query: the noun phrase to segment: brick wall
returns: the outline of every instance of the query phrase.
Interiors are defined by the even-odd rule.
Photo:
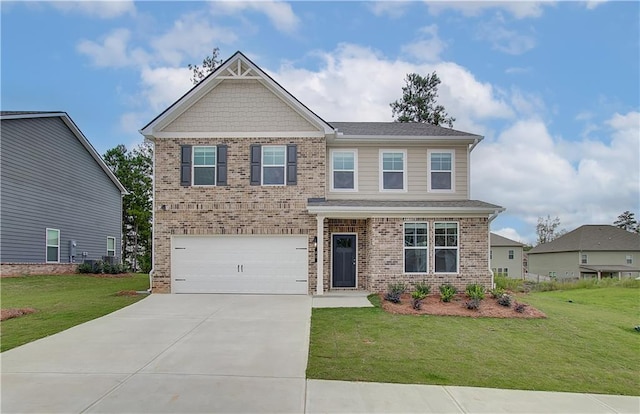
[[[2,263],[0,266],[0,277],[4,277],[28,275],[41,275],[64,274],[72,274],[76,273],[78,264],[64,263],[65,264],[55,263],[40,264],[30,263]]]
[[[222,138],[218,139],[156,139],[155,204],[155,228],[154,241],[155,261],[152,287],[154,292],[170,292],[171,280],[170,244],[172,235],[263,234],[285,234],[298,235],[307,234],[309,238],[309,292],[315,291],[316,273],[312,241],[316,233],[316,218],[306,212],[307,199],[311,197],[324,197],[325,179],[325,138]],[[275,145],[297,144],[297,186],[249,186],[250,170],[249,166],[250,144]],[[227,169],[228,185],[217,187],[180,187],[180,147],[184,145],[227,145]]]

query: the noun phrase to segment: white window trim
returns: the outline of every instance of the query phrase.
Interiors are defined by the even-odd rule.
[[[514,260],[515,258],[515,250],[508,250],[508,260]]]
[[[192,187],[212,187],[216,186],[218,172],[217,169],[218,156],[217,151],[217,146],[213,145],[197,145],[192,147],[192,158],[191,163],[192,173]],[[195,166],[195,148],[213,148],[215,156],[215,163],[212,165],[203,165]],[[214,168],[213,184],[195,184],[195,168],[211,168]]]
[[[260,166],[261,170],[260,172],[261,186],[267,186],[271,187],[282,186],[286,186],[287,180],[287,145],[261,145],[261,162]],[[279,148],[283,149],[284,153],[284,163],[281,165],[271,165],[265,166],[264,159],[264,148]],[[279,167],[283,167],[283,184],[264,184],[264,167]]]
[[[460,268],[460,242],[461,238],[460,231],[460,226],[459,222],[455,221],[438,221],[433,223],[433,258],[434,256],[433,264],[433,268],[434,274],[459,274]],[[454,222],[457,226],[457,247],[437,246],[435,242],[435,238],[436,224],[450,224]],[[456,272],[436,272],[436,262],[435,253],[436,249],[456,250],[457,255],[456,266]]]
[[[116,238],[111,236],[107,236],[107,251],[106,249],[107,254],[105,255],[110,256],[109,253],[110,252],[109,247],[109,240],[113,240],[113,258],[114,256],[115,258],[117,249],[116,248]]]
[[[441,193],[455,193],[455,150],[451,149],[428,149],[427,152],[427,174],[428,192]],[[431,157],[432,153],[451,153],[451,189],[431,189],[432,181]]]
[[[425,275],[429,274],[429,266],[430,262],[429,257],[429,223],[425,221],[407,221],[403,223],[402,241],[403,247],[403,268],[403,274],[410,275]],[[427,224],[427,246],[413,247],[408,247],[404,245],[404,240],[405,234],[404,232],[406,224]],[[423,249],[427,251],[426,272],[406,272],[405,259],[405,249],[416,250]]]
[[[358,153],[357,149],[346,149],[336,148],[330,150],[330,191],[339,192],[358,192]],[[334,188],[334,160],[333,156],[334,152],[352,152],[354,157],[354,167],[353,171],[354,175],[354,189],[349,189],[340,188],[338,189]],[[350,171],[348,170],[338,170],[341,171]]]
[[[626,264],[633,264],[633,255],[626,255],[626,256],[625,260]]]
[[[407,149],[379,149],[379,192],[389,192],[394,193],[407,192],[408,187],[407,182],[407,172],[408,168]],[[383,178],[384,174],[383,165],[383,153],[403,153],[403,189],[384,189],[384,182]]]
[[[579,258],[580,262],[581,265],[588,264],[588,254],[584,253],[581,253]],[[584,263],[583,260],[583,255],[584,257]]]
[[[60,263],[60,229],[46,228],[45,237],[45,259],[46,263]],[[49,245],[48,242],[48,235],[49,231],[56,231],[58,235],[57,240],[57,246]],[[57,247],[57,260],[55,261],[49,261],[48,258],[48,248],[51,247]]]

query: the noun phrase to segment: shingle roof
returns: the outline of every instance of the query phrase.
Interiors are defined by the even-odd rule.
[[[338,200],[308,199],[308,206],[346,207],[377,207],[400,208],[471,208],[498,209],[502,208],[496,205],[477,200],[462,200],[444,201],[440,200],[430,201],[397,201],[375,200]]]
[[[490,245],[493,246],[514,246],[516,247],[521,246],[519,247],[524,246],[524,244],[504,237],[494,233],[490,233]]]
[[[50,114],[54,114],[63,113],[63,111],[0,111],[0,116],[5,116],[20,115],[33,115]]]
[[[362,136],[450,136],[477,137],[478,135],[424,123],[420,123],[410,122],[406,123],[400,122],[329,122],[329,124],[345,135]]]
[[[629,232],[611,225],[584,225],[548,243],[540,244],[529,251],[529,254],[557,252],[580,251],[640,251],[640,234]]]

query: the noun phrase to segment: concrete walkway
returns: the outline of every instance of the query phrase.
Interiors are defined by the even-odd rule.
[[[227,412],[248,413],[632,413],[640,413],[640,398],[636,397],[434,386],[305,380],[309,337],[311,307],[370,307],[365,294],[349,292],[312,297],[302,296],[190,295],[153,295],[135,304],[106,316],[0,354],[2,366],[0,413],[157,413],[161,412],[180,413]]]

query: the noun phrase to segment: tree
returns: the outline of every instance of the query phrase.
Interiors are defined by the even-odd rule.
[[[640,232],[640,225],[635,218],[633,213],[629,211],[626,211],[619,215],[617,219],[613,224],[618,227],[627,231],[634,232]]]
[[[192,71],[192,78],[189,78],[195,86],[210,73],[217,68],[216,67],[222,63],[222,60],[218,59],[219,52],[219,48],[217,47],[212,50],[211,56],[206,56],[202,62],[202,66],[188,64],[188,68]]]
[[[546,218],[538,217],[538,222],[536,227],[537,239],[537,243],[541,244],[550,242],[566,233],[566,230],[562,229],[558,229],[560,225],[560,220],[557,216],[553,219],[548,215]]]
[[[449,117],[444,106],[435,104],[438,96],[438,86],[441,82],[435,71],[433,73],[423,77],[415,73],[407,74],[405,79],[406,85],[402,88],[403,94],[402,99],[391,103],[393,117],[396,122],[412,122],[427,123],[435,125],[447,125],[452,129],[455,118]]]
[[[149,271],[151,266],[152,232],[152,147],[148,144],[141,144],[132,151],[128,151],[124,145],[119,145],[107,151],[103,157],[107,165],[120,181],[129,193],[123,197],[122,222],[122,232],[123,236],[122,245],[123,262],[129,265],[135,270]]]

